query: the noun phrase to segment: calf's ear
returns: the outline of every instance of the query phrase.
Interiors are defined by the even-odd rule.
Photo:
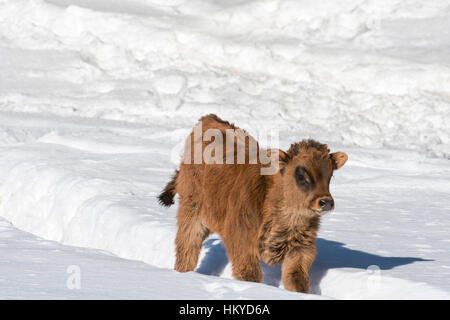
[[[280,149],[269,149],[267,152],[268,157],[277,156],[280,162],[287,162],[289,159],[290,158],[288,154],[287,153]]]
[[[342,167],[346,162],[348,159],[348,157],[346,153],[342,152],[337,152],[330,154],[333,164],[333,169],[337,170],[338,169]]]
[[[272,161],[276,161],[275,165],[276,169],[276,172],[280,171],[280,173],[284,174],[284,168],[286,164],[289,159],[289,154],[279,149],[270,149],[268,150],[267,151],[267,155],[271,160],[270,159],[271,163],[272,166]]]

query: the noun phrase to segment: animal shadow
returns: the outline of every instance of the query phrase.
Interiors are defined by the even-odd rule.
[[[328,269],[343,268],[353,268],[366,270],[370,266],[374,265],[378,267],[382,270],[388,270],[400,266],[422,261],[432,261],[432,260],[415,257],[397,257],[383,256],[370,253],[345,247],[345,243],[318,238],[316,244],[318,253],[310,271],[311,291],[313,293],[320,294],[320,283],[322,279],[326,274]],[[209,239],[202,245],[207,251],[199,266],[196,271],[202,274],[220,276],[223,272],[228,263],[225,249],[219,239]],[[264,277],[263,283],[276,287],[280,286],[281,278],[281,268],[280,264],[269,266],[261,262],[260,264]]]
[[[205,249],[206,253],[201,262],[199,266],[197,267],[196,272],[207,275],[211,275],[220,276],[223,272],[228,263],[228,259],[226,255],[226,252],[221,240],[213,238],[206,240],[203,244],[203,249]]]

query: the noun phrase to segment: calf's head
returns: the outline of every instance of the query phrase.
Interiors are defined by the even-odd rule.
[[[284,204],[293,211],[316,215],[322,215],[330,210],[334,209],[334,201],[330,193],[329,188],[330,181],[334,171],[340,168],[344,165],[348,158],[346,154],[342,152],[329,153],[327,145],[319,143],[313,140],[308,140],[293,144],[287,152],[280,152],[279,156],[280,160],[279,173],[283,191]]]

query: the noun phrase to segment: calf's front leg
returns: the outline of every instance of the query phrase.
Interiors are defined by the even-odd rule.
[[[284,259],[282,263],[282,281],[283,285],[286,290],[307,293],[309,292],[309,270],[313,262],[316,255],[316,249],[314,245],[311,246],[294,248],[289,251],[285,254]]]

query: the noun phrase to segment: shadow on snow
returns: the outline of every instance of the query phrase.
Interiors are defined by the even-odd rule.
[[[376,265],[382,270],[388,270],[396,267],[413,263],[419,261],[433,261],[431,260],[414,257],[392,257],[373,254],[358,250],[347,248],[344,243],[318,238],[316,244],[318,253],[310,271],[311,283],[311,290],[313,293],[320,294],[320,289],[319,285],[321,280],[326,274],[328,269],[341,268],[353,268],[366,270],[369,266]],[[228,263],[225,249],[219,239],[209,239],[204,242],[203,246],[207,251],[196,271],[202,274],[218,276],[222,274]],[[261,262],[261,268],[264,275],[263,283],[274,286],[279,286],[281,279],[281,268],[279,264],[274,266],[269,266]]]

